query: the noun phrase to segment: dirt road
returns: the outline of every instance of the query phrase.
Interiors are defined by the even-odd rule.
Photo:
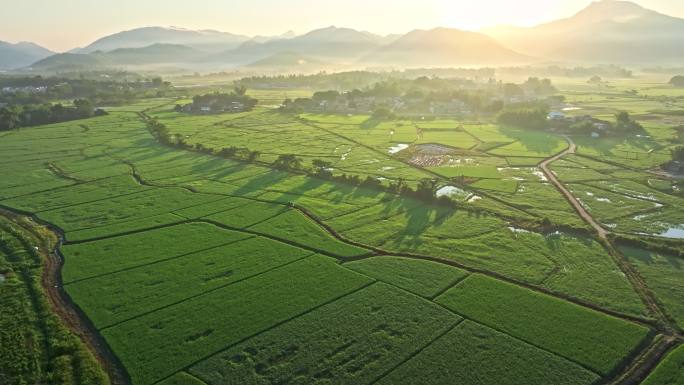
[[[579,201],[559,180],[553,172],[549,169],[549,165],[554,162],[567,155],[576,153],[577,146],[569,137],[565,136],[569,146],[566,150],[554,156],[543,161],[539,166],[549,181],[559,190],[578,213],[584,221],[588,223],[597,233],[601,239],[606,239],[609,232],[598,223],[588,212]]]

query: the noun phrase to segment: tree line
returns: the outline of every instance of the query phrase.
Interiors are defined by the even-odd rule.
[[[128,103],[140,98],[153,97],[160,97],[175,94],[171,84],[158,77],[149,78],[135,77],[111,78],[106,74],[101,74],[101,77],[95,79],[86,77],[81,78],[53,77],[44,77],[40,76],[26,77],[10,76],[0,77],[0,103],[13,104],[13,105],[42,104],[57,100],[87,99],[98,105],[116,105]]]
[[[57,123],[68,121],[89,118],[95,116],[107,115],[104,110],[95,108],[92,102],[86,99],[77,99],[73,101],[73,106],[66,106],[59,103],[54,104],[24,105],[11,105],[0,108],[0,131],[5,130],[10,130],[18,128]]]

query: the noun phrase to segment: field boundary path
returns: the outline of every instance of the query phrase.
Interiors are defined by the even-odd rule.
[[[657,299],[641,276],[615,247],[612,243],[609,236],[611,232],[603,227],[585,208],[581,203],[558,178],[549,167],[553,162],[557,161],[567,155],[576,153],[578,147],[569,136],[563,135],[569,145],[567,149],[541,162],[539,166],[546,177],[566,199],[572,206],[583,220],[595,230],[598,237],[620,269],[625,275],[633,288],[652,315],[657,319],[659,332],[662,333],[653,340],[651,344],[647,347],[619,372],[612,383],[623,385],[635,385],[640,384],[674,346],[681,342],[682,337],[675,324],[661,307]]]
[[[604,227],[600,225],[571,192],[560,181],[554,173],[550,170],[549,165],[567,155],[576,153],[577,145],[568,136],[564,136],[568,144],[568,148],[565,150],[545,160],[538,165],[549,181],[559,190],[578,213],[582,219],[590,225],[597,233],[600,238],[606,240],[609,233]]]
[[[71,299],[63,289],[61,271],[64,260],[60,253],[59,248],[63,242],[64,238],[61,230],[39,219],[35,215],[17,210],[4,206],[0,206],[0,215],[22,227],[42,243],[37,251],[41,257],[42,263],[41,286],[52,311],[72,333],[76,335],[93,355],[108,375],[112,385],[131,385],[130,379],[126,371],[118,358],[92,323],[82,311]],[[56,240],[50,240],[46,236],[36,229],[16,220],[20,217],[25,217],[48,231],[54,236]]]

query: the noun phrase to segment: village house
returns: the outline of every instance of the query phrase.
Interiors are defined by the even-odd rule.
[[[33,87],[35,86],[27,86],[25,87],[3,87],[1,91],[2,91],[3,94],[15,94],[21,92],[23,92],[33,94],[43,93],[47,92],[48,88],[45,86]]]
[[[549,113],[547,117],[547,120],[556,121],[565,120],[566,117],[564,113],[557,111],[553,111]]]

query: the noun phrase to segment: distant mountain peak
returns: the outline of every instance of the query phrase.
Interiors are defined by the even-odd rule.
[[[530,28],[500,27],[485,30],[485,32],[517,51],[553,60],[577,63],[606,64],[642,64],[665,63],[677,65],[684,60],[684,52],[681,48],[684,44],[684,19],[668,16],[641,6],[633,2],[618,0],[601,0],[592,3],[571,17],[554,21]]]
[[[34,62],[45,58],[53,54],[53,52],[37,44],[30,42],[25,42],[11,43],[0,41],[0,69],[14,69],[27,66]]]
[[[219,51],[236,47],[250,38],[250,37],[212,30],[192,30],[175,26],[169,27],[149,26],[119,32],[100,38],[86,47],[81,49],[75,50],[76,53],[89,53],[99,50],[106,51],[110,51],[121,48],[140,48],[149,46],[156,43],[185,45],[199,49],[204,49],[210,51]]]
[[[588,6],[576,14],[570,19],[580,20],[585,22],[616,21],[616,22],[627,21],[637,18],[649,13],[657,13],[630,1],[614,0],[602,0],[593,2]]]

